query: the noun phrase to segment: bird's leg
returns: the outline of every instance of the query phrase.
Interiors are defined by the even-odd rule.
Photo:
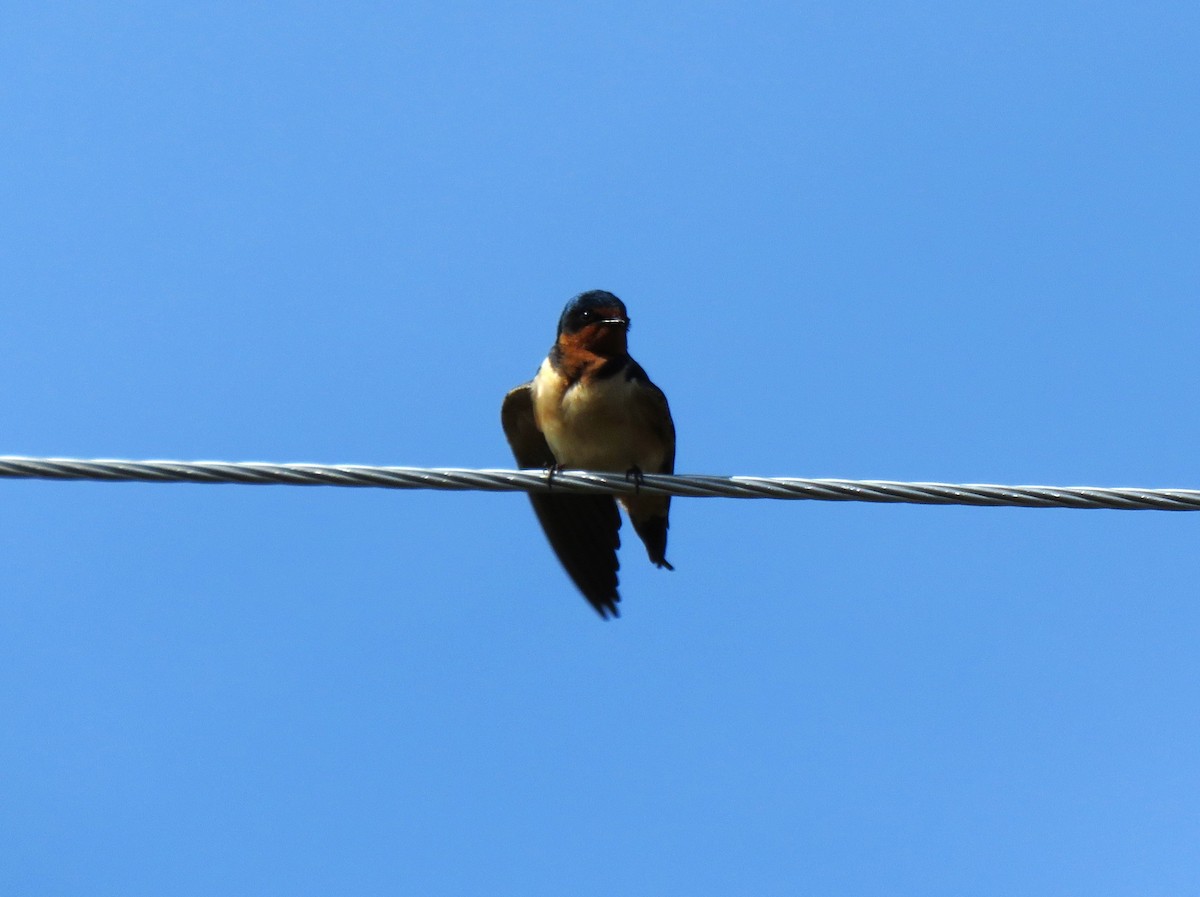
[[[547,477],[547,486],[548,490],[552,490],[553,486],[553,482],[555,474],[560,473],[565,469],[565,465],[555,462],[551,462],[545,466]]]
[[[627,480],[632,479],[635,485],[635,495],[640,493],[640,488],[644,481],[643,471],[636,464],[627,470],[625,475]]]

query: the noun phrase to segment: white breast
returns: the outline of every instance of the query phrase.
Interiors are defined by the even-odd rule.
[[[621,373],[605,379],[569,385],[546,360],[533,381],[533,403],[537,422],[558,462],[566,467],[607,471],[624,472],[635,466],[649,472],[660,470],[664,460],[663,449],[641,417],[642,404],[637,401],[638,385],[626,379]]]

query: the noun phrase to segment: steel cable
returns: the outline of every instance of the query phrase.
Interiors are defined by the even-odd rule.
[[[326,486],[509,492],[550,490],[586,494],[631,494],[638,491],[684,497],[712,497],[1045,508],[1200,511],[1200,490],[1135,488],[1026,486],[738,476],[672,475],[645,474],[639,483],[623,474],[567,470],[550,475],[544,470],[471,469],[289,463],[96,460],[0,456],[0,477],[30,479]]]

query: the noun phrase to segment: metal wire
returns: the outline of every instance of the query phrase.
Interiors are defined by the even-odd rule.
[[[505,492],[530,491],[594,494],[631,494],[639,490],[649,493],[691,497],[753,498],[949,505],[1135,510],[1200,511],[1200,490],[1090,487],[1011,486],[859,480],[646,474],[639,485],[623,474],[573,471],[555,472],[552,479],[545,470],[422,468],[290,463],[93,460],[0,456],[0,477],[33,479],[368,487],[400,489],[473,490]]]

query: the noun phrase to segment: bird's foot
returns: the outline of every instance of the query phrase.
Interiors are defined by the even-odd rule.
[[[644,481],[644,476],[639,466],[634,465],[626,471],[626,481],[632,479],[635,485],[635,494],[640,494],[640,488]]]
[[[547,489],[552,491],[554,478],[557,473],[561,473],[565,469],[565,465],[554,463],[546,465],[545,469],[547,476]]]

